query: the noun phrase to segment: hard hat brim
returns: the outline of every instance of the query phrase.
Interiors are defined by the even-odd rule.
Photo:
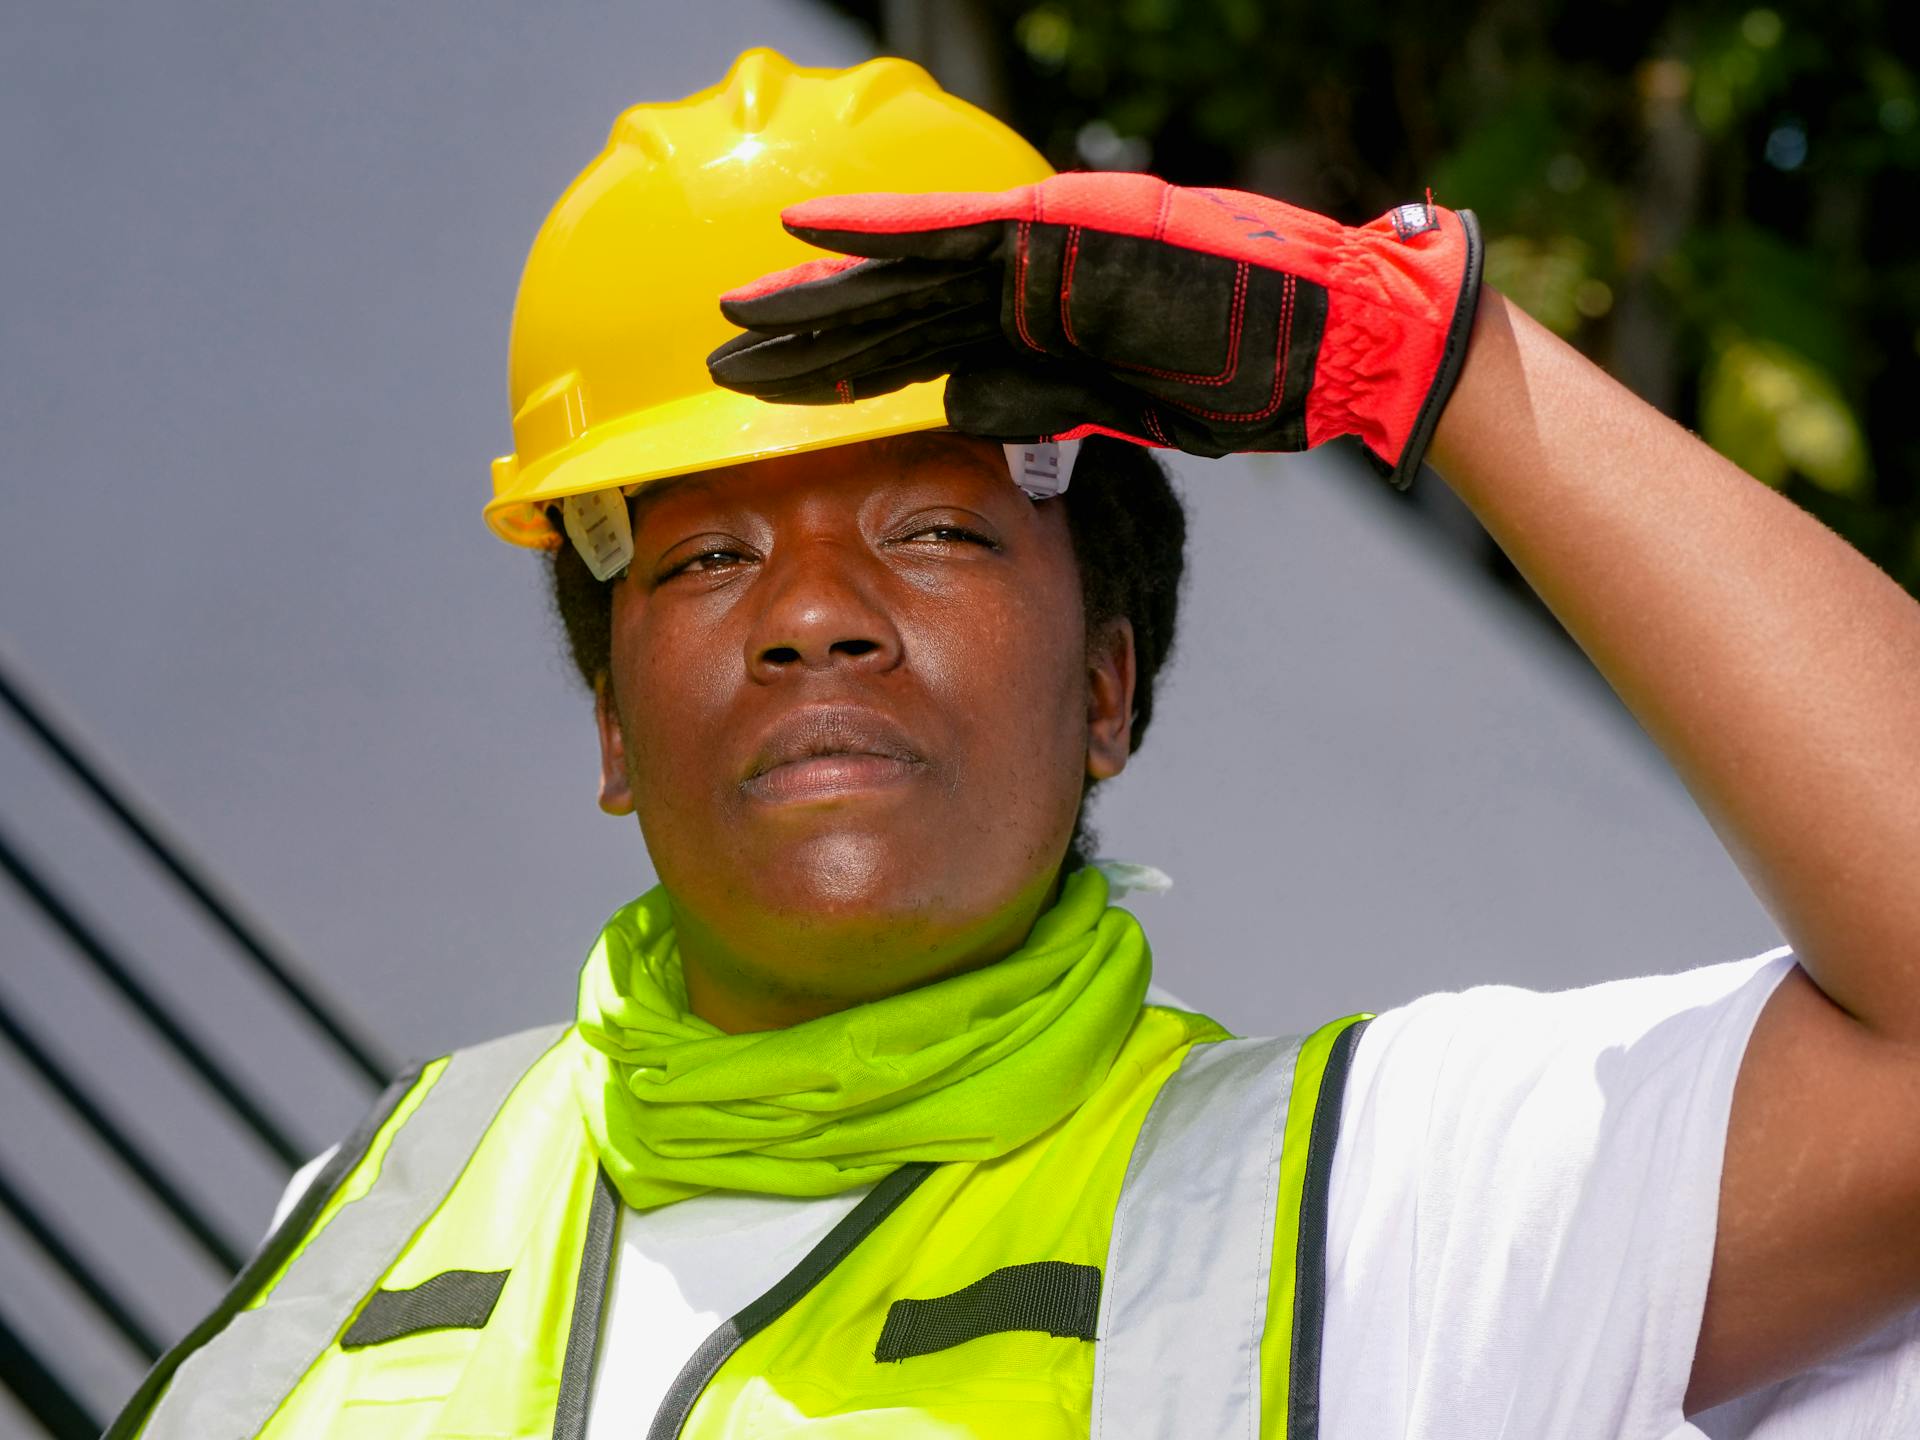
[[[717,388],[629,414],[593,428],[523,472],[512,455],[494,461],[495,498],[484,509],[487,524],[500,539],[525,547],[550,548],[560,538],[547,518],[546,507],[569,496],[700,472],[767,458],[945,427],[944,380],[933,380],[852,404],[827,406],[778,404]]]

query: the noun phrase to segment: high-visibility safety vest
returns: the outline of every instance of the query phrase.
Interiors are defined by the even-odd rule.
[[[814,1435],[829,1440],[916,1435],[1003,1437],[1315,1437],[1328,1191],[1342,1091],[1361,1016],[1288,1040],[1236,1040],[1200,1015],[1146,1006],[1102,1086],[1075,1111],[1020,1148],[989,1162],[906,1163],[874,1187],[797,1266],[699,1345],[653,1416],[633,1416],[622,1432],[655,1440]],[[589,1053],[571,1028],[520,1033],[443,1058],[398,1081],[250,1262],[215,1311],[154,1367],[106,1440],[405,1440],[583,1436],[620,1209],[580,1117],[572,1071]]]

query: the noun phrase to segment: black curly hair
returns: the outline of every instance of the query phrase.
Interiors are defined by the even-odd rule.
[[[1089,635],[1105,622],[1124,616],[1131,622],[1137,664],[1130,747],[1139,748],[1154,711],[1156,680],[1173,651],[1184,559],[1185,512],[1164,467],[1150,450],[1125,442],[1095,435],[1084,441],[1063,500],[1078,568]],[[590,690],[608,673],[611,655],[611,581],[596,581],[573,546],[564,543],[552,551],[549,570],[551,596],[575,669]],[[1095,782],[1087,781],[1066,860],[1068,870],[1086,864],[1097,841],[1086,820],[1087,796]]]

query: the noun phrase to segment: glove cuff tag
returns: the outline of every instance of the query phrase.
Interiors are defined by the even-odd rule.
[[[1427,201],[1416,201],[1396,207],[1390,214],[1390,220],[1397,237],[1402,243],[1410,243],[1415,236],[1439,229],[1441,224],[1430,197]]]

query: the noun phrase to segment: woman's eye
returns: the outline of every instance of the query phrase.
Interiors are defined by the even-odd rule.
[[[732,568],[737,565],[747,563],[747,557],[738,551],[716,548],[700,552],[672,565],[661,578],[665,579],[683,573],[710,573]]]
[[[933,540],[942,543],[959,543],[979,545],[996,551],[999,547],[996,541],[978,532],[956,525],[938,525],[917,531],[903,538],[908,541]]]

